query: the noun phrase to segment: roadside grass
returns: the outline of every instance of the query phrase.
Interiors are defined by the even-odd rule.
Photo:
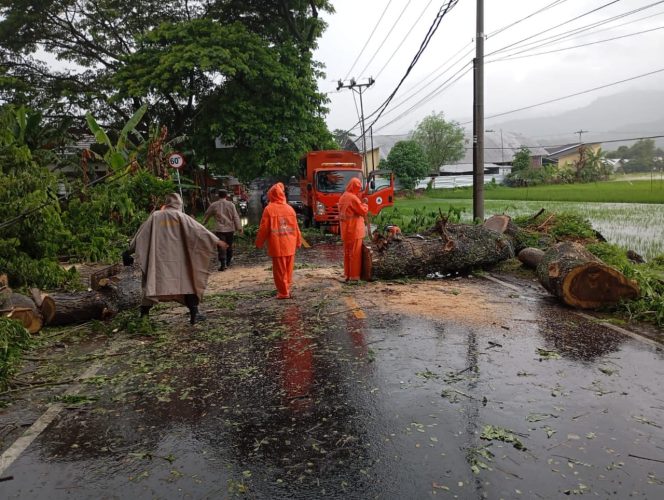
[[[524,187],[486,186],[484,192],[485,200],[554,201],[612,203],[641,203],[664,204],[664,180],[659,175],[655,178],[646,180],[622,181],[607,181],[591,183],[577,184],[543,185]],[[453,189],[439,189],[426,192],[424,197],[436,199],[472,199],[472,187]]]

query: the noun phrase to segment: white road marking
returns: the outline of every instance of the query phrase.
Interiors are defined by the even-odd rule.
[[[46,411],[0,456],[0,476],[2,476],[5,472],[13,463],[48,426],[60,413],[66,406],[61,403],[57,402],[50,405]],[[65,391],[64,395],[74,395],[78,393],[82,387],[81,383],[92,377],[100,370],[103,365],[103,359],[99,359],[89,366],[77,380],[75,384],[71,386]],[[102,356],[116,353],[121,346],[118,344],[108,349]]]

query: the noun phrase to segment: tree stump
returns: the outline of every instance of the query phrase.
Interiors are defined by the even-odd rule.
[[[637,283],[627,278],[619,271],[607,265],[588,251],[580,244],[572,242],[561,242],[548,249],[542,256],[541,262],[537,265],[536,271],[539,281],[549,292],[558,297],[565,303],[573,307],[584,309],[595,309],[605,306],[614,305],[622,300],[638,298],[639,294],[639,288]]]
[[[32,334],[39,332],[43,325],[43,321],[41,313],[35,304],[30,298],[23,295],[8,291],[0,295],[0,315],[8,317],[17,320]]]

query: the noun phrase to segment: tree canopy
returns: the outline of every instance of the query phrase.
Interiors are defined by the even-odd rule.
[[[449,163],[454,163],[460,160],[464,155],[464,134],[463,129],[458,123],[453,121],[449,122],[445,120],[443,113],[432,113],[420,122],[412,134],[412,139],[420,145],[423,151],[429,166],[429,171],[437,173],[440,166]]]
[[[393,171],[404,189],[413,189],[417,184],[418,180],[424,178],[427,174],[429,169],[429,165],[422,149],[418,143],[412,140],[398,141],[390,151],[386,159],[380,162],[380,168]]]
[[[143,104],[149,104],[148,123],[166,124],[172,136],[186,134],[189,138],[189,147],[227,171],[238,169],[235,173],[246,178],[257,173],[289,171],[299,155],[320,145],[327,147],[332,139],[323,121],[326,99],[316,88],[320,67],[312,58],[312,52],[326,24],[319,18],[319,11],[333,12],[328,0],[212,0],[208,1],[138,0],[130,4],[117,0],[0,0],[0,98],[8,102],[29,105],[49,116],[73,115],[80,118],[89,110],[104,124],[125,123]],[[232,151],[214,151],[214,138],[220,136],[226,144],[236,146]],[[49,65],[38,57],[45,53],[61,62]]]

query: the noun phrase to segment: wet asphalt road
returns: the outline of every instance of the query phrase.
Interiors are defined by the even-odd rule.
[[[332,280],[300,288],[296,301],[276,301],[265,288],[218,294],[205,299],[210,321],[192,329],[172,309],[164,306],[152,321],[153,334],[105,335],[71,342],[70,351],[103,353],[116,344],[121,355],[104,358],[98,373],[81,386],[79,401],[67,400],[63,411],[2,475],[13,478],[0,483],[0,498],[420,498],[556,498],[579,495],[603,498],[661,498],[664,494],[664,400],[662,351],[657,345],[624,335],[558,305],[526,281],[515,280],[516,290],[482,278],[466,278],[440,282],[440,310],[425,317],[382,309],[380,293],[420,286],[417,282],[375,288],[342,285]],[[446,313],[446,296],[481,293],[505,312],[493,322]],[[55,396],[47,392],[21,398],[1,412],[0,423],[27,425],[44,411]],[[307,269],[336,260],[339,248],[315,247],[297,259]],[[83,371],[89,365],[70,359],[65,369]]]

